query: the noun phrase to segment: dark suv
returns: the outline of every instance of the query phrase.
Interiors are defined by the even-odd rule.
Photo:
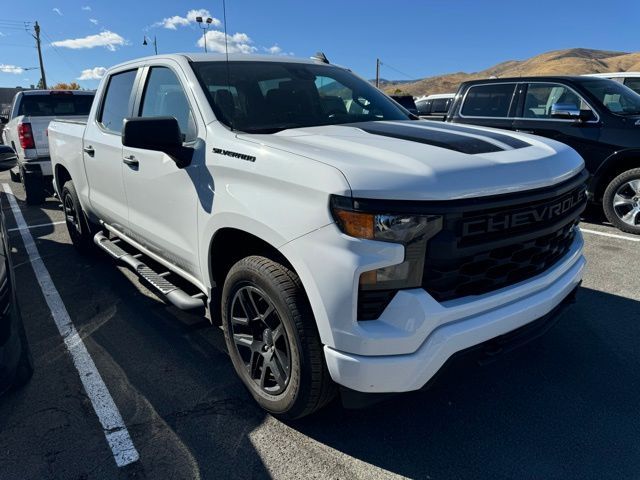
[[[623,231],[640,235],[640,95],[620,83],[608,79],[589,77],[555,77],[527,77],[473,81],[462,83],[446,121],[509,129],[551,138],[572,146],[584,159],[591,176],[589,184],[589,196],[592,201],[602,203],[606,215],[610,222]]]

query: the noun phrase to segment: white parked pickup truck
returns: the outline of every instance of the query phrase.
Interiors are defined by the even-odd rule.
[[[111,68],[102,81],[87,122],[54,120],[48,130],[56,188],[63,202],[71,241],[82,251],[97,245],[133,270],[165,299],[182,310],[208,308],[213,322],[221,322],[234,368],[257,402],[272,413],[292,418],[309,414],[329,401],[339,385],[345,393],[406,392],[422,388],[452,355],[484,343],[492,352],[547,326],[571,299],[580,282],[585,262],[578,221],[585,204],[586,174],[581,156],[564,144],[526,134],[416,120],[387,96],[348,70],[317,60],[232,55],[229,62],[213,54],[177,54],[139,59]]]
[[[27,90],[18,92],[14,98],[7,123],[2,133],[3,143],[12,147],[16,153],[18,160],[17,168],[25,189],[27,204],[38,204],[43,202],[47,192],[51,189],[52,172],[49,154],[49,147],[47,135],[47,128],[51,120],[58,117],[83,118],[88,115],[95,92],[83,91],[57,90]],[[17,179],[18,175],[12,174],[13,179]]]

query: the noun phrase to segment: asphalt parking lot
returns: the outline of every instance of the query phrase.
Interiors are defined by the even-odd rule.
[[[36,279],[9,204],[3,201],[11,236],[20,302],[36,368],[31,384],[0,399],[0,479],[185,478],[346,478],[503,479],[637,478],[640,471],[640,417],[637,407],[640,396],[640,241],[603,223],[597,214],[590,213],[583,224],[589,267],[576,303],[546,336],[483,367],[465,361],[445,371],[428,391],[400,396],[365,410],[344,410],[337,401],[312,417],[285,425],[257,408],[236,377],[225,351],[222,333],[205,319],[186,314],[162,303],[125,268],[120,268],[104,256],[85,257],[76,253],[70,243],[58,203],[52,199],[40,207],[27,207],[21,186],[2,173],[0,184],[10,184],[40,255],[67,310],[123,418],[140,460],[118,469],[102,429]]]

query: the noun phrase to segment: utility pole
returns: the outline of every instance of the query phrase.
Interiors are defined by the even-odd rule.
[[[376,77],[375,84],[376,88],[379,88],[380,72],[380,65],[381,63],[379,58],[377,58],[376,61]]]
[[[40,33],[40,26],[36,20],[34,27],[35,34],[34,37],[35,38],[38,52],[39,62],[41,74],[41,77],[43,89],[47,89],[47,86],[45,73],[42,56],[41,50]]]

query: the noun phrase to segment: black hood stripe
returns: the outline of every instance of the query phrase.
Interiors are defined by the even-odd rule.
[[[454,125],[450,123],[443,123],[437,123],[437,128],[441,128],[464,133],[479,135],[496,140],[509,146],[515,149],[523,148],[531,146],[531,144],[517,138],[497,132],[486,130],[481,130],[458,125]]]
[[[458,133],[425,128],[414,128],[403,123],[363,122],[364,123],[348,124],[348,125],[362,130],[368,133],[378,135],[409,141],[426,144],[467,154],[476,154],[491,153],[505,150],[493,143],[474,137],[462,135]],[[477,135],[481,132],[474,132]]]

